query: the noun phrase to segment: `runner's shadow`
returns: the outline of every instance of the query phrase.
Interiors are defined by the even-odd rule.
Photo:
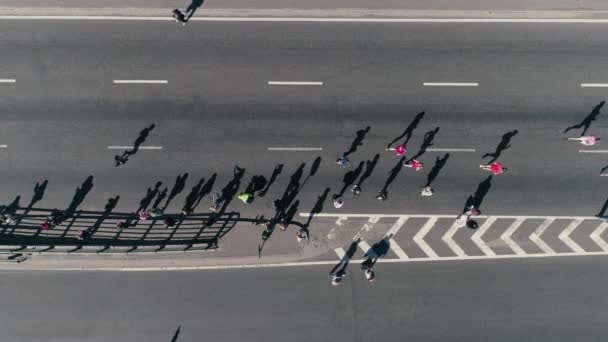
[[[315,160],[314,160],[308,175],[305,180],[304,180],[300,186],[300,190],[301,190],[311,177],[315,175],[317,172],[320,166],[322,159],[319,155]]]
[[[493,176],[488,176],[485,180],[478,184],[478,186],[474,194],[469,197],[466,202],[463,212],[466,212],[471,205],[472,205],[481,212],[481,206],[484,199],[491,187],[491,183]]]
[[[171,342],[177,342],[180,332],[181,325],[180,327],[179,325],[173,336],[171,340]]]
[[[176,179],[175,183],[167,199],[163,208],[167,208],[170,203],[178,194],[182,192],[185,187],[186,181],[189,175],[188,173],[184,173],[183,175],[178,175]]]
[[[359,180],[356,185],[360,188],[365,180],[370,177],[372,173],[376,166],[380,156],[379,154],[376,154],[372,160],[367,160],[366,163],[366,167],[365,171],[361,177],[360,176]]]
[[[389,172],[389,176],[386,181],[381,191],[383,192],[387,192],[388,188],[392,183],[401,170],[402,170],[405,157],[402,157],[397,163]]]
[[[356,137],[352,143],[349,149],[343,155],[343,157],[346,157],[351,154],[355,152],[358,148],[358,147],[363,145],[363,141],[366,135],[372,127],[368,126],[364,129],[362,129],[356,132]]]
[[[269,181],[267,182],[265,187],[258,194],[259,197],[264,197],[272,184],[276,181],[276,179],[280,173],[281,173],[283,168],[283,164],[278,164],[274,169]]]
[[[199,195],[206,179],[202,178],[197,183],[196,185],[192,187],[190,192],[186,197],[184,204],[182,208],[182,214],[187,215],[193,212],[193,207],[199,197]]]
[[[68,208],[63,211],[63,220],[67,219],[73,216],[76,210],[80,205],[93,187],[93,176],[91,175],[83,182],[81,186],[76,188],[75,194]]]
[[[136,211],[138,212],[144,210],[146,210],[152,201],[156,196],[159,192],[162,182],[161,183],[160,181],[155,184],[154,188],[150,188],[150,187],[147,189],[146,194],[140,201],[140,205],[138,209]]]
[[[323,206],[327,198],[330,191],[329,187],[324,190],[324,191],[318,198],[310,212],[307,220],[303,227],[307,234],[308,233],[308,229],[314,216],[317,214],[321,213],[323,209]]]
[[[187,15],[185,19],[187,21],[192,17],[197,10],[199,8],[203,5],[204,1],[205,0],[192,0],[190,5],[187,7],[186,11]]]
[[[87,235],[90,237],[97,231],[104,221],[108,218],[112,211],[116,206],[118,201],[121,197],[117,195],[117,196],[113,198],[109,198],[103,212],[94,224],[89,230],[90,234]]]
[[[424,117],[425,113],[423,110],[422,112],[418,113],[412,121],[401,135],[397,137],[387,145],[387,148],[389,148],[395,143],[401,139],[405,137],[405,141],[403,143],[405,146],[409,141],[413,133],[413,132],[417,127],[422,118]]]
[[[604,216],[606,211],[608,208],[608,200],[607,198],[602,207],[596,216],[599,217]]]
[[[601,108],[605,105],[605,101],[601,101],[598,105],[596,105],[593,109],[580,123],[566,128],[563,133],[567,133],[569,131],[573,129],[577,129],[582,128],[582,130],[580,136],[584,136],[587,131],[590,127],[591,123],[597,119],[597,117],[600,113]]]
[[[426,132],[424,136],[423,141],[420,148],[418,152],[405,163],[408,163],[422,156],[426,151],[427,149],[433,145],[435,136],[439,132],[440,128],[441,127],[436,127],[434,130]]]
[[[498,145],[493,153],[487,153],[482,156],[482,160],[483,159],[487,157],[492,157],[492,159],[486,163],[487,165],[491,164],[497,160],[499,158],[503,151],[511,147],[510,142],[513,137],[518,134],[518,130],[516,128],[515,130],[505,133],[502,137],[502,139]]]
[[[276,210],[275,219],[277,219],[283,215],[286,209],[296,197],[301,188],[300,185],[300,181],[303,175],[303,171],[306,163],[301,163],[301,164],[292,175],[288,184],[283,194],[280,199],[275,200],[275,204]]]
[[[435,164],[432,168],[427,176],[427,182],[424,187],[429,186],[430,186],[432,182],[436,179],[439,173],[442,169],[446,163],[450,155],[449,153],[446,153],[442,158],[436,157],[436,161]]]
[[[361,264],[369,267],[373,267],[379,259],[384,257],[388,252],[390,248],[390,244],[389,240],[392,238],[392,234],[385,237],[381,240],[373,245],[365,254],[366,260]]]
[[[46,188],[48,184],[48,180],[46,180],[40,184],[37,181],[34,188],[34,194],[30,202],[27,207],[26,212],[30,210],[37,202],[43,199]]]
[[[359,240],[354,240],[350,245],[344,256],[342,258],[338,264],[336,264],[330,272],[330,275],[336,274],[340,274],[342,275],[345,273],[346,269],[350,262],[356,252]]]
[[[343,178],[343,186],[340,192],[339,193],[334,195],[334,197],[342,197],[347,188],[351,186],[357,179],[363,170],[364,161],[361,161],[356,169],[346,172]]]

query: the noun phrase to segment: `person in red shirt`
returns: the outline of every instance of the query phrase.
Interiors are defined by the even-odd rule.
[[[582,136],[578,138],[567,138],[568,140],[577,141],[586,146],[591,146],[595,145],[601,139],[595,136]]]
[[[492,174],[497,175],[501,174],[507,171],[508,169],[504,167],[503,166],[500,162],[495,162],[488,165],[480,165],[480,169],[486,170],[492,172]]]
[[[418,171],[422,169],[424,164],[416,159],[414,159],[412,160],[404,163],[405,168],[406,167],[412,168],[416,171]]]

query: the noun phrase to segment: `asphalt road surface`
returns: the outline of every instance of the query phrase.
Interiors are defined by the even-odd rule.
[[[235,163],[246,169],[240,189],[244,188],[254,174],[269,178],[276,164],[285,166],[267,195],[250,205],[234,202],[232,209],[250,215],[271,210],[272,200],[282,194],[290,177],[303,162],[302,183],[317,155],[322,158],[321,166],[300,191],[300,211],[309,212],[326,186],[334,193],[342,188],[345,171],[333,161],[350,147],[358,130],[371,127],[356,151],[349,156],[354,170],[361,162],[381,155],[359,198],[345,197],[344,212],[458,214],[467,198],[489,174],[479,169],[484,153],[493,152],[505,133],[518,129],[499,159],[510,172],[493,178],[482,208],[488,214],[594,215],[606,200],[599,171],[608,161],[605,154],[578,153],[579,149],[601,149],[602,143],[589,148],[564,140],[564,136],[578,136],[580,129],[563,134],[564,129],[581,121],[606,97],[605,88],[582,88],[581,83],[608,83],[605,54],[608,26],[569,24],[441,24],[255,23],[193,22],[184,28],[172,22],[42,21],[0,22],[2,56],[0,79],[16,79],[15,83],[0,83],[1,142],[8,146],[0,150],[2,201],[8,203],[20,195],[22,204],[29,202],[35,182],[50,181],[38,207],[66,207],[77,188],[91,174],[94,184],[80,208],[101,210],[109,197],[120,195],[117,210],[133,210],[148,189],[161,180],[170,192],[178,175],[189,174],[182,192],[171,203],[174,209],[181,208],[183,197],[196,182],[217,172],[216,189],[221,189],[232,177]],[[403,168],[388,188],[389,200],[381,204],[374,197],[400,159],[384,150],[422,111],[426,112],[408,143],[409,156],[418,151],[426,132],[439,128],[431,148],[474,149],[474,152],[452,152],[433,183],[437,193],[431,198],[421,198],[419,191],[436,159],[447,153],[428,151],[419,158],[426,164],[422,171]],[[138,151],[127,164],[115,169],[113,156],[123,150],[109,150],[108,146],[132,146],[140,131],[154,122],[155,126],[141,145],[163,149]],[[270,86],[269,81],[323,81],[323,86]],[[478,87],[427,87],[423,82],[455,82],[478,83]],[[588,133],[602,136],[607,124],[601,111]],[[166,80],[167,84],[114,84],[114,80]],[[268,151],[273,147],[319,148],[323,151]]]
[[[451,262],[396,265],[381,264],[376,267],[377,279],[372,284],[365,281],[358,265],[351,265],[343,284],[336,288],[330,286],[329,266],[192,272],[82,273],[29,273],[5,272],[2,276],[0,303],[3,339],[9,341],[148,341],[152,342],[227,341],[363,341],[374,339],[389,341],[573,341],[601,341],[608,337],[603,323],[607,318],[605,258],[586,258],[517,261]],[[171,340],[180,325],[177,339]]]

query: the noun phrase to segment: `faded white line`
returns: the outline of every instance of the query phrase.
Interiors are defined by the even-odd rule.
[[[0,145],[0,148],[6,148],[9,146],[5,145]]]
[[[164,148],[161,146],[139,146],[138,149],[146,150],[161,150]],[[109,146],[106,148],[111,149],[134,149],[134,146]]]
[[[479,84],[475,82],[467,83],[447,82],[423,82],[423,86],[427,86],[432,87],[432,86],[437,87],[477,87]]]
[[[16,83],[16,79],[0,79],[0,83]]]
[[[322,147],[268,147],[267,150],[270,151],[322,151]]]
[[[608,153],[608,150],[580,150],[577,152],[582,153]]]
[[[330,22],[343,23],[358,22],[381,23],[561,23],[584,24],[604,24],[608,23],[608,19],[564,19],[550,18],[546,19],[536,18],[523,18],[519,19],[515,18],[369,18],[353,17],[349,18],[337,17],[326,17],[322,18],[316,17],[195,17],[188,20],[191,21],[223,21],[228,22],[232,21],[253,22]],[[2,15],[0,20],[103,20],[126,21],[173,21],[174,19],[169,16],[91,16],[27,15],[22,16],[18,15]]]
[[[118,84],[166,84],[169,82],[166,80],[143,80],[139,79],[141,80],[113,80],[113,83]]]
[[[608,87],[608,83],[581,83],[581,87],[599,87],[603,88],[604,87]]]
[[[320,213],[313,215],[316,217],[338,217],[343,216],[356,218],[365,217],[392,218],[404,217],[415,218],[456,218],[458,215],[445,215],[423,214],[411,214],[406,215],[402,214],[375,214],[335,213]],[[528,215],[480,215],[476,218],[484,218],[493,217],[499,219],[516,219],[520,218],[525,219],[545,219],[549,218],[558,219],[581,219],[598,220],[597,216],[550,216]],[[310,216],[310,213],[300,213],[301,218]]]
[[[476,150],[477,149],[473,149],[461,148],[463,149],[455,148],[429,148],[424,151],[431,152],[475,152]]]
[[[344,260],[346,254],[343,248],[341,247],[337,247],[339,248],[335,248],[334,250],[337,255],[339,259]]]
[[[268,85],[284,85],[295,86],[299,85],[310,86],[322,86],[324,82],[308,81],[268,81]]]
[[[335,260],[327,261],[301,262],[271,263],[267,264],[214,265],[202,266],[179,266],[157,267],[102,267],[98,268],[82,267],[24,267],[20,264],[10,265],[0,265],[0,271],[83,271],[87,272],[102,271],[139,272],[180,271],[207,270],[251,269],[262,268],[295,267],[333,265],[337,264]],[[466,261],[496,259],[546,258],[565,257],[606,256],[608,252],[587,252],[583,254],[575,253],[545,254],[528,254],[524,255],[510,254],[487,256],[442,257],[400,259],[396,258],[392,259],[381,259],[377,261],[380,263],[398,263],[421,262],[452,261]],[[364,261],[363,259],[358,260],[352,259],[351,263],[360,263]]]

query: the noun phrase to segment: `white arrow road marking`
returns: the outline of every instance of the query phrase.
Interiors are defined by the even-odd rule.
[[[496,220],[494,217],[490,217],[483,223],[481,227],[478,228],[471,238],[475,243],[483,252],[486,255],[491,256],[495,255],[492,249],[486,245],[482,238],[483,235]]]
[[[501,236],[500,238],[511,248],[516,255],[525,255],[526,253],[523,249],[516,244],[511,238],[511,236],[519,227],[522,224],[525,219],[523,218],[518,218],[514,220],[514,221]]]
[[[546,228],[551,224],[552,224],[555,219],[553,218],[548,218],[544,220],[544,222],[529,236],[530,240],[534,242],[544,253],[551,254],[555,254],[555,253],[540,237]]]
[[[466,254],[460,246],[456,244],[454,240],[452,239],[455,234],[458,230],[460,228],[458,223],[455,221],[442,238],[442,239],[457,256],[461,257],[466,256]]]
[[[413,239],[418,245],[427,255],[430,258],[439,258],[432,248],[424,241],[424,237],[430,230],[434,225],[438,219],[437,217],[430,217],[424,225],[419,231],[413,238]]]
[[[335,248],[334,250],[337,255],[339,259],[346,261],[346,260],[343,259],[346,257],[346,254],[343,248],[339,247],[340,248]]]
[[[583,219],[575,219],[559,234],[558,238],[562,240],[573,252],[580,253],[585,253],[585,250],[581,247],[574,241],[570,238],[570,234],[580,225]]]
[[[605,252],[608,252],[608,243],[606,243],[606,241],[601,238],[601,234],[608,228],[608,222],[602,222],[590,235],[591,239]]]
[[[396,242],[393,238],[405,223],[409,217],[405,216],[399,218],[387,232],[384,238],[389,244],[390,249],[401,259],[409,259],[408,255],[403,250]]]

